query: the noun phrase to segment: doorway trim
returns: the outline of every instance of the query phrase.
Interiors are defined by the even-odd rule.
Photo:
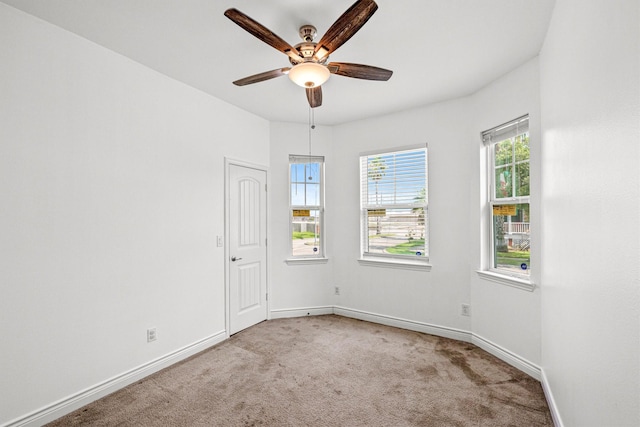
[[[225,259],[224,263],[225,301],[225,326],[226,338],[230,337],[230,260],[230,246],[229,248],[230,235],[230,169],[232,165],[250,168],[265,172],[267,186],[266,199],[266,234],[267,238],[266,253],[266,271],[265,284],[267,295],[267,320],[271,320],[270,275],[270,269],[269,265],[270,255],[270,248],[269,243],[270,239],[269,214],[269,200],[270,178],[269,168],[266,166],[232,158],[225,156],[224,175],[225,182],[224,187],[224,255]]]

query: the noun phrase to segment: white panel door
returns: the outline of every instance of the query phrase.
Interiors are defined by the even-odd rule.
[[[266,201],[266,171],[237,165],[229,164],[229,279],[229,333],[232,334],[267,319],[267,297],[266,278],[267,274],[266,221],[267,210]]]

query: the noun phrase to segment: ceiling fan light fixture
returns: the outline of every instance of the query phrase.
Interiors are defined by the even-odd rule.
[[[320,86],[327,81],[330,76],[330,71],[326,66],[313,62],[304,62],[294,66],[288,73],[289,78],[298,85],[305,88],[311,88]]]

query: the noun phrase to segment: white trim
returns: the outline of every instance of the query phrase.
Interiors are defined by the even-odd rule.
[[[334,314],[334,306],[321,306],[319,307],[307,307],[287,309],[277,309],[270,311],[271,319],[288,318],[322,315]]]
[[[4,424],[2,427],[14,427],[23,426],[36,427],[55,420],[71,412],[152,374],[226,340],[228,336],[225,330],[188,345],[109,379],[53,403],[35,411]]]
[[[405,319],[336,306],[334,309],[334,314],[367,321],[443,337],[471,343],[486,351],[496,357],[539,381],[541,380],[541,372],[540,367],[508,350],[478,335],[467,331]]]
[[[503,361],[529,375],[539,381],[541,381],[541,372],[540,367],[531,362],[504,348],[476,334],[472,334],[472,343],[477,346]]]
[[[395,327],[453,339],[465,342],[471,342],[471,333],[463,330],[436,325],[389,316],[348,308],[336,306],[333,312],[338,315]]]
[[[552,419],[555,427],[562,427],[564,426],[557,406],[549,383],[544,369],[541,369],[541,380],[543,391],[545,395]]]
[[[431,272],[432,265],[424,262],[419,262],[408,260],[403,260],[398,258],[384,257],[380,257],[379,259],[367,258],[361,258],[357,260],[360,265],[378,267],[380,267],[423,271]]]
[[[320,264],[324,264],[328,263],[329,259],[329,258],[324,257],[314,258],[308,257],[310,258],[289,258],[284,261],[286,264],[291,265],[305,265]]]
[[[528,280],[496,273],[491,271],[479,270],[476,272],[480,278],[498,283],[531,292],[535,291],[536,285]]]

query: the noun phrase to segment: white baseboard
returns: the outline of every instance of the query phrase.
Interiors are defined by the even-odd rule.
[[[307,307],[288,309],[278,309],[270,311],[270,319],[288,318],[301,317],[314,315],[321,315],[334,314],[334,306],[321,306],[319,307]]]
[[[141,379],[221,342],[228,338],[226,331],[222,331],[196,342],[114,377],[40,409],[2,425],[2,427],[36,427],[57,419],[75,410]]]
[[[562,427],[564,426],[554,398],[544,370],[545,369],[541,369],[541,381],[543,390],[548,404],[553,422],[555,427]]]
[[[341,307],[334,307],[334,314],[401,328],[457,340],[474,344],[496,357],[514,367],[526,373],[539,381],[541,380],[541,372],[538,366],[484,338],[470,332],[452,328],[404,319],[391,316],[383,315]]]
[[[353,318],[405,329],[453,339],[466,342],[471,342],[471,333],[462,330],[424,323],[400,318],[341,307],[334,307],[334,313],[341,316]]]
[[[502,360],[512,366],[529,375],[539,381],[541,381],[541,371],[540,367],[529,361],[506,349],[474,333],[471,342],[494,356]]]

